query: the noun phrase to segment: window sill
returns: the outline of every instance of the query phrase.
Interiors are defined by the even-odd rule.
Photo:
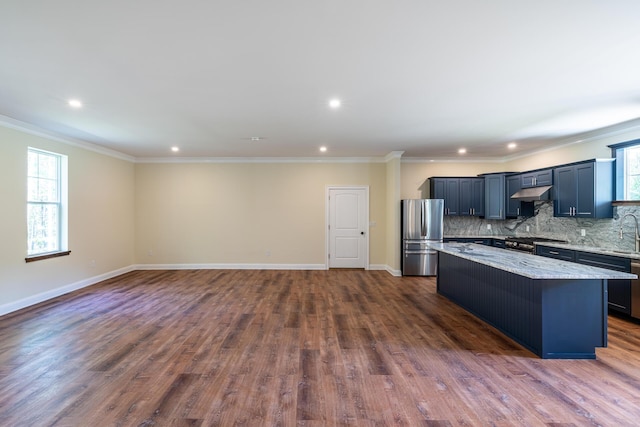
[[[37,255],[26,257],[25,260],[27,263],[53,258],[65,256],[69,255],[72,251],[61,251],[57,252],[54,252]]]
[[[640,200],[615,200],[617,201],[613,201],[612,204],[614,206],[640,206]]]

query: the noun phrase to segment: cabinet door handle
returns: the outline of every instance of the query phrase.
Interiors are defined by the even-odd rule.
[[[516,212],[519,217],[520,214],[520,208],[517,208]]]
[[[549,251],[549,254],[555,255],[559,255],[559,252],[555,251]]]

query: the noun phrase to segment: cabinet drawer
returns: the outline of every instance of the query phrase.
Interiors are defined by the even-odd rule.
[[[573,250],[551,247],[536,245],[536,254],[542,256],[563,260],[568,261],[575,261],[574,253],[575,254]]]
[[[488,246],[491,246],[492,240],[493,239],[487,238],[453,238],[449,237],[451,238],[444,238],[443,241],[445,243],[473,243],[480,244]]]
[[[625,272],[630,272],[631,270],[630,259],[626,258],[606,255],[589,253],[576,251],[576,262],[587,265],[613,270]]]

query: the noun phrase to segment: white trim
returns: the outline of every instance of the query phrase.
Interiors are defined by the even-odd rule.
[[[404,151],[391,151],[384,159],[385,163],[389,161],[394,159],[401,158],[404,153]]]
[[[6,116],[0,115],[0,124],[4,127],[16,130],[40,137],[70,145],[119,159],[131,162],[135,161],[134,157],[117,151],[84,141],[60,135],[56,133],[38,127]]]
[[[210,163],[214,164],[239,163],[315,163],[319,164],[336,163],[382,163],[386,162],[385,158],[377,157],[277,157],[176,157],[172,158],[158,157],[150,157],[146,158],[136,158],[135,163],[158,163],[163,164],[168,163],[172,164],[189,163]]]
[[[346,190],[350,189],[365,190],[365,202],[366,206],[365,217],[365,223],[367,227],[367,231],[365,235],[365,256],[364,269],[369,271],[370,267],[369,263],[370,243],[370,224],[369,209],[370,211],[369,201],[370,197],[369,192],[369,186],[349,185],[327,185],[325,188],[325,270],[330,268],[329,258],[330,244],[330,234],[329,230],[330,218],[330,204],[329,202],[330,190],[335,189]]]
[[[81,280],[77,282],[31,296],[12,302],[0,305],[0,316],[40,303],[103,281],[114,277],[136,270],[133,265]]]
[[[393,276],[397,277],[401,277],[403,275],[402,274],[401,270],[396,270],[392,269],[389,265],[379,264],[371,264],[369,268],[370,270],[374,270],[385,271],[392,275]]]
[[[135,265],[135,270],[195,270],[208,269],[241,270],[325,270],[325,266],[322,264],[260,264],[238,263],[236,264],[141,264]]]

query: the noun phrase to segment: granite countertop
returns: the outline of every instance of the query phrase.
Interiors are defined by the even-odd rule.
[[[539,242],[538,245],[544,246],[585,252],[615,256],[632,259],[633,260],[640,260],[640,253],[636,252],[626,251],[622,251],[610,249],[580,245],[552,242]]]
[[[515,251],[511,251],[472,243],[432,243],[428,246],[435,250],[499,269],[533,279],[636,279],[637,275],[578,264]]]

